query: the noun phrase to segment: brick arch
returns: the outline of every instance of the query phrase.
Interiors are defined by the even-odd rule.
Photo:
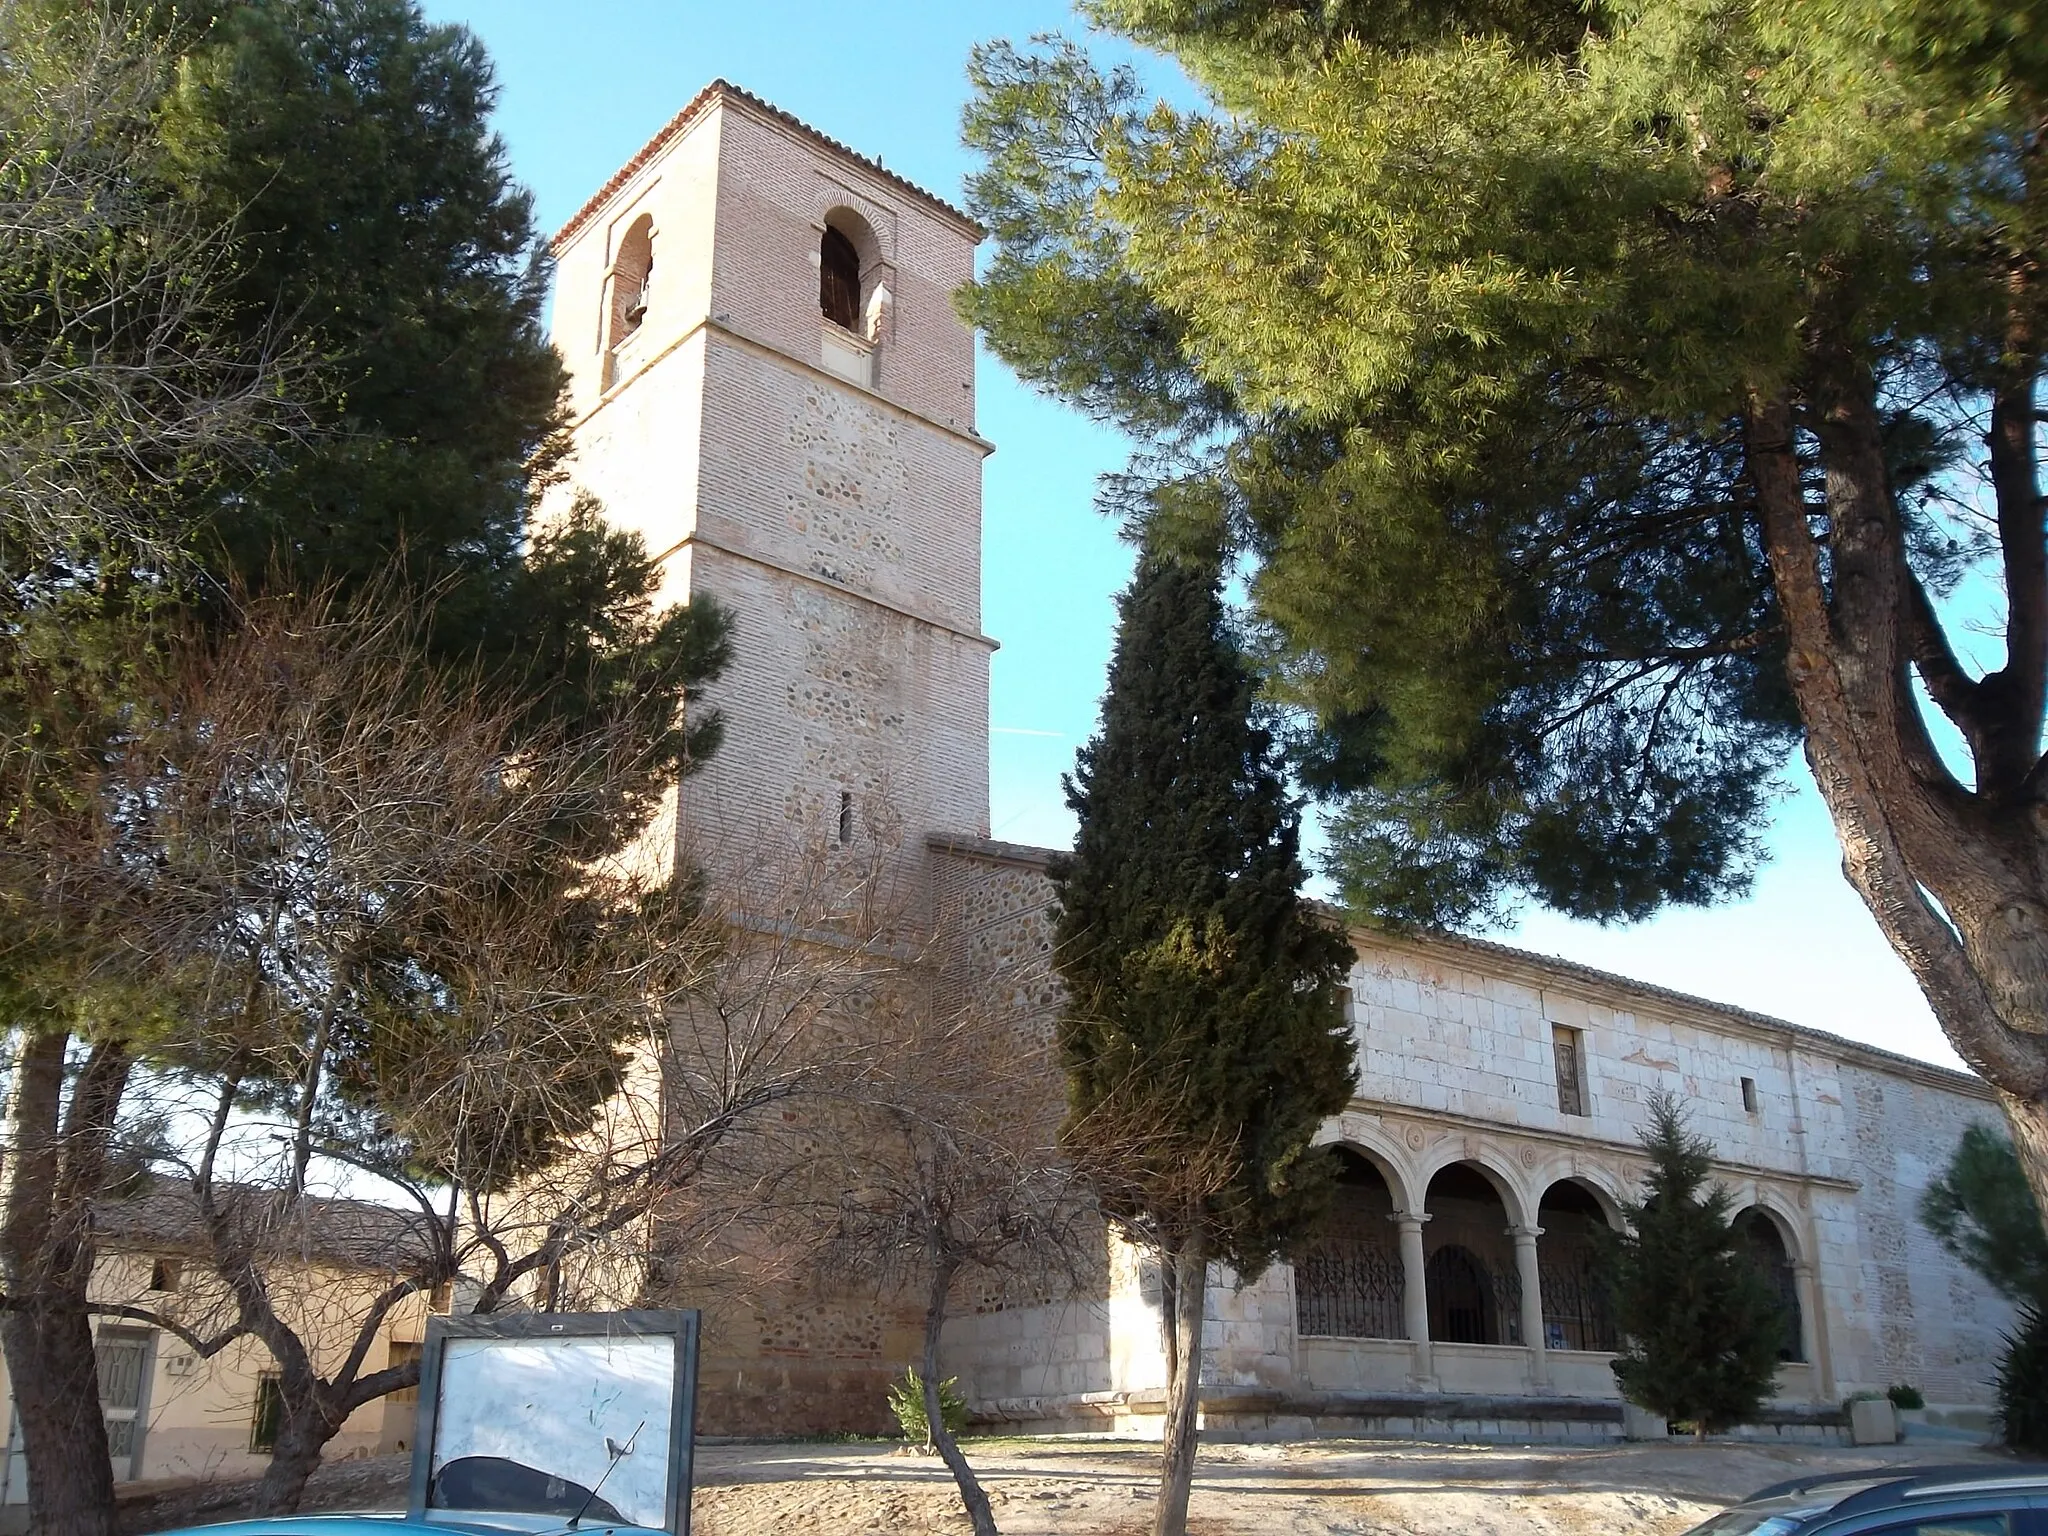
[[[890,264],[890,256],[884,244],[882,235],[874,221],[860,209],[843,200],[830,203],[821,213],[818,222],[821,229],[836,229],[851,241],[859,257],[863,274],[875,268]]]
[[[612,350],[638,329],[644,312],[655,255],[655,228],[652,214],[643,212],[628,222],[611,257],[609,297],[603,345]]]

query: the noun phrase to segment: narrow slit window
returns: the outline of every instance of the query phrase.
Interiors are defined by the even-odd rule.
[[[159,1257],[153,1262],[149,1288],[150,1292],[173,1293],[179,1291],[182,1272],[182,1261],[175,1258]]]
[[[1565,1026],[1553,1026],[1553,1050],[1557,1082],[1558,1105],[1560,1113],[1573,1116],[1587,1115],[1581,1031]]]
[[[1759,1102],[1756,1082],[1753,1078],[1744,1076],[1740,1080],[1742,1103],[1746,1112],[1752,1115],[1759,1113]]]
[[[845,846],[851,843],[853,828],[853,797],[849,791],[841,791],[839,795],[836,836],[839,845]]]
[[[820,250],[820,306],[825,319],[848,330],[856,330],[859,323],[860,293],[860,265],[858,253],[851,239],[840,230],[828,226],[822,238]]]

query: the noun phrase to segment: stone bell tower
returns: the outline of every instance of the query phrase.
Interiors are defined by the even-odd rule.
[[[981,230],[961,212],[745,91],[713,82],[606,183],[558,234],[554,340],[572,375],[575,447],[570,486],[595,493],[612,523],[638,531],[664,565],[666,602],[714,596],[734,613],[733,665],[699,706],[722,709],[728,725],[720,753],[682,786],[679,821],[687,855],[711,862],[772,837],[880,847],[909,875],[931,835],[987,836],[990,641],[980,631],[981,460],[992,448],[974,432],[974,343],[948,299],[969,277]]]

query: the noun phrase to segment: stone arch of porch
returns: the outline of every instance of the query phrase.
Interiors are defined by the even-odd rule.
[[[1627,1183],[1616,1170],[1586,1163],[1583,1159],[1556,1158],[1537,1164],[1529,1176],[1530,1208],[1539,1225],[1542,1203],[1559,1184],[1577,1183],[1593,1197],[1610,1227],[1620,1231],[1622,1225],[1621,1208],[1627,1197]]]
[[[1426,1187],[1426,1180],[1418,1182],[1398,1140],[1373,1123],[1349,1115],[1320,1129],[1314,1141],[1317,1146],[1341,1146],[1361,1157],[1375,1168],[1386,1182],[1397,1213],[1418,1213],[1421,1209],[1422,1192]]]
[[[1431,1182],[1446,1169],[1458,1165],[1468,1166],[1490,1185],[1498,1196],[1510,1227],[1529,1227],[1533,1222],[1534,1204],[1523,1179],[1510,1159],[1495,1149],[1484,1146],[1468,1146],[1454,1143],[1439,1149],[1416,1170],[1414,1186],[1419,1198],[1425,1200]]]
[[[1796,1266],[1811,1263],[1811,1258],[1805,1238],[1805,1217],[1796,1205],[1781,1193],[1766,1185],[1751,1183],[1734,1188],[1735,1199],[1731,1220],[1751,1211],[1755,1211],[1768,1221],[1782,1244],[1789,1262]]]

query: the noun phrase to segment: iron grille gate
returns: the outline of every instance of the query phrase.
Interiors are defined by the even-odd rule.
[[[1612,1317],[1608,1288],[1591,1253],[1579,1253],[1559,1262],[1545,1262],[1539,1268],[1547,1347],[1587,1351],[1615,1351],[1619,1345]]]
[[[1391,1246],[1355,1240],[1342,1240],[1324,1244],[1302,1256],[1294,1266],[1298,1331],[1304,1336],[1400,1339],[1406,1336],[1403,1312],[1404,1282],[1400,1259]]]

